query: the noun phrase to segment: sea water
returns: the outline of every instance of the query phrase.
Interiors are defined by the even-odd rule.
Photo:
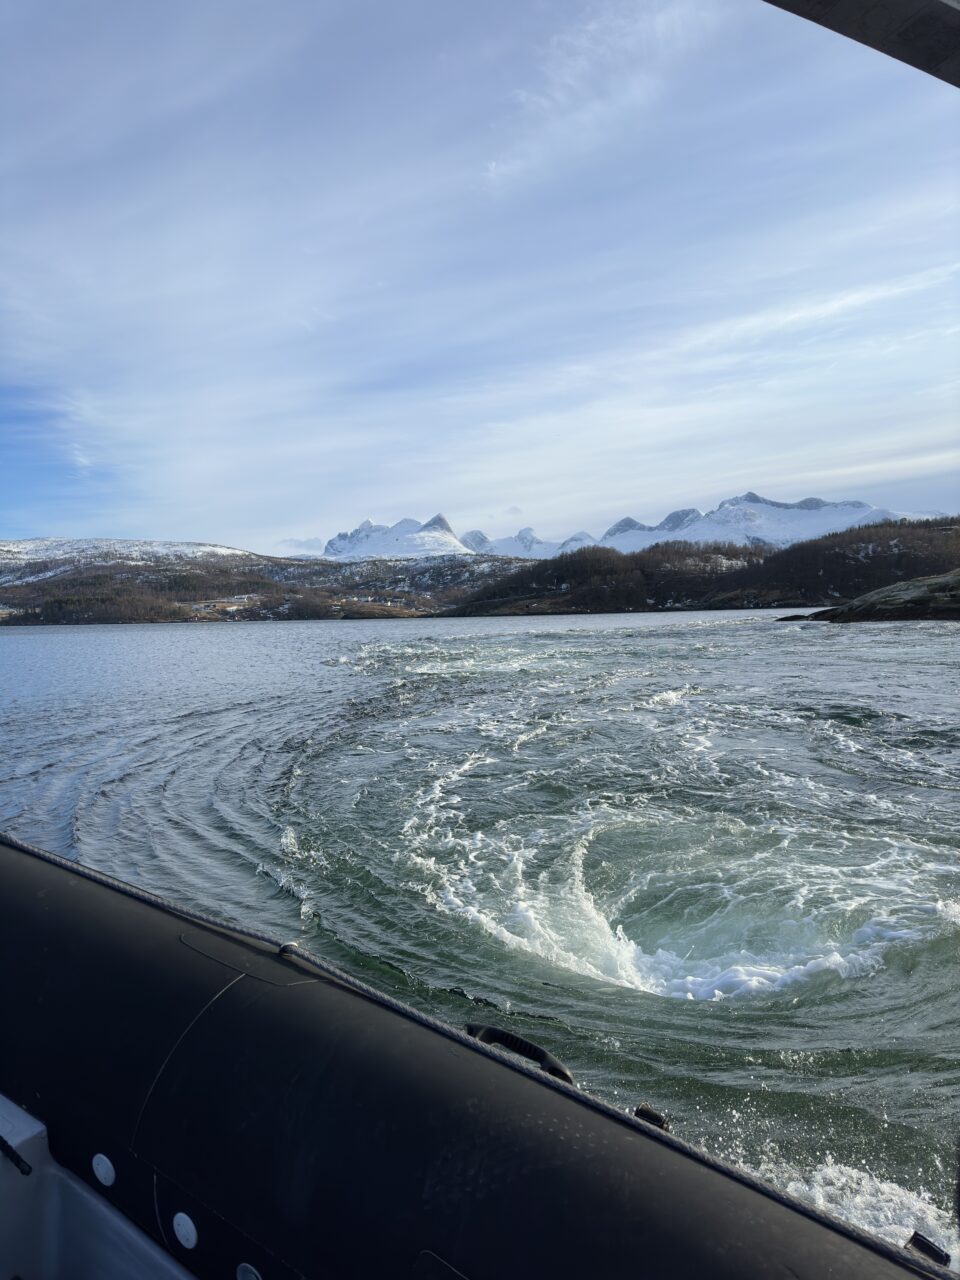
[[[678,613],[596,617],[9,629],[0,631],[0,829],[134,882],[187,906],[290,938],[393,995],[458,1025],[479,1020],[508,1025],[561,1057],[584,1088],[627,1110],[645,1099],[668,1115],[675,1133],[899,1244],[916,1228],[957,1254],[951,1216],[960,1089],[960,638],[951,623],[829,625],[747,613]]]

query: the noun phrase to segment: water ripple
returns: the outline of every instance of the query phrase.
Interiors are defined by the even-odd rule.
[[[462,1024],[481,1006],[566,1058],[583,1085],[626,1107],[647,1096],[670,1112],[677,1132],[895,1240],[915,1229],[948,1242],[954,1118],[960,1098],[960,1023],[955,995],[960,955],[960,732],[955,715],[960,669],[950,625],[831,628],[712,614],[584,619],[95,628],[0,633],[4,701],[0,826],[205,911],[303,939],[321,954],[414,1004]]]

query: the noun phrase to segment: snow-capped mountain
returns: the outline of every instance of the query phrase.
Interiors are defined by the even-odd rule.
[[[496,555],[493,542],[481,530],[471,530],[460,536],[460,542],[470,550],[478,554]]]
[[[471,549],[480,554],[519,558],[542,559],[551,557],[561,552],[575,550],[582,546],[595,544],[598,540],[588,533],[582,530],[561,542],[541,539],[531,527],[525,527],[512,536],[491,539],[480,530],[472,530],[462,536],[460,540]]]
[[[540,538],[531,527],[525,527],[512,536],[498,538],[492,540],[493,554],[501,556],[536,559],[544,559],[556,555],[559,549],[559,543],[547,541]]]
[[[198,560],[222,557],[237,558],[256,558],[256,553],[215,544],[125,539],[85,539],[36,538],[19,540],[0,540],[0,567],[12,567],[21,564],[46,560],[55,561],[68,560],[79,563],[111,563],[119,561],[134,563],[170,559],[185,559]]]
[[[628,519],[612,526],[603,536],[599,543],[624,552],[640,550],[662,541],[727,542],[742,545],[765,545],[779,548],[856,526],[902,518],[909,515],[857,501],[828,502],[818,498],[808,498],[796,503],[786,503],[764,498],[751,492],[722,501],[718,507],[706,513],[690,508],[674,511],[653,527]]]
[[[588,546],[595,545],[597,541],[589,532],[581,530],[564,540],[558,547],[558,553],[563,553],[577,550],[583,547]]]
[[[423,525],[410,518],[390,527],[366,521],[350,533],[341,533],[327,543],[324,555],[339,559],[391,558],[473,554],[531,559],[542,559],[590,545],[606,546],[624,552],[638,551],[664,541],[719,542],[780,548],[851,527],[904,518],[920,518],[941,513],[904,513],[856,501],[831,502],[812,497],[792,504],[764,498],[751,491],[721,502],[716,508],[705,513],[696,508],[682,508],[671,512],[654,526],[626,516],[615,523],[599,538],[582,529],[561,542],[542,539],[529,526],[508,537],[492,538],[475,528],[457,538],[443,516],[437,516]]]
[[[423,524],[410,518],[400,520],[392,526],[378,525],[366,520],[351,532],[341,532],[327,542],[324,552],[325,557],[343,560],[414,558],[439,555],[474,555],[476,550],[456,537],[444,516],[439,514]]]

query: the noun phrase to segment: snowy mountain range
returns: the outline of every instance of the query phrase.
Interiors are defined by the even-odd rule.
[[[796,503],[776,502],[751,492],[724,501],[706,514],[692,507],[673,511],[655,526],[627,517],[617,521],[600,538],[582,530],[561,541],[543,540],[529,526],[510,537],[491,538],[476,528],[458,537],[442,514],[424,523],[408,518],[388,527],[366,520],[351,532],[338,533],[321,549],[317,538],[296,542],[299,559],[323,558],[345,563],[369,560],[427,560],[437,557],[503,557],[542,559],[587,546],[605,546],[624,552],[637,551],[663,541],[718,542],[779,548],[847,528],[903,518],[919,518],[943,513],[903,513],[855,501],[827,502],[812,497]],[[0,541],[0,583],[31,581],[64,573],[71,567],[116,564],[146,564],[170,561],[225,564],[229,561],[259,562],[266,558],[258,553],[217,544],[127,539],[99,539],[38,538]]]
[[[814,497],[794,503],[777,502],[751,492],[722,501],[717,508],[704,513],[694,507],[675,510],[654,526],[627,517],[617,521],[600,538],[582,530],[561,541],[541,540],[530,526],[509,537],[492,539],[476,528],[457,537],[446,518],[438,514],[424,524],[409,518],[390,526],[374,524],[368,519],[351,532],[341,532],[327,542],[322,555],[343,561],[376,558],[419,558],[430,555],[486,555],[542,559],[586,546],[599,545],[625,552],[637,551],[663,541],[719,542],[780,548],[847,528],[903,518],[920,518],[941,513],[903,513],[857,501],[828,502]]]

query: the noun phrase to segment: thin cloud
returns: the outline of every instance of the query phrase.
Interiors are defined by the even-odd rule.
[[[650,0],[641,6],[633,0],[612,0],[590,7],[579,18],[552,35],[533,65],[534,77],[528,86],[514,89],[511,96],[516,109],[507,126],[511,138],[499,154],[485,162],[484,171],[489,181],[498,185],[524,174],[540,173],[600,148],[615,150],[622,127],[638,128],[645,113],[665,91],[672,67],[690,49],[707,41],[721,17],[718,6],[690,0]]]
[[[11,125],[0,202],[0,380],[33,406],[28,424],[2,428],[5,474],[19,477],[7,513],[21,531],[205,538],[269,550],[288,538],[320,542],[368,512],[433,514],[439,497],[455,525],[511,533],[519,519],[556,532],[711,499],[711,486],[771,491],[810,471],[856,498],[858,485],[912,475],[947,451],[939,432],[959,412],[955,374],[957,166],[956,108],[945,87],[757,2],[712,0],[464,6],[428,4],[418,26],[405,6],[378,6],[375,28],[365,7],[294,0],[269,14],[252,0],[171,5],[162,22],[141,7],[103,0],[97,26],[54,0],[42,12],[26,4],[5,28],[0,113]],[[951,484],[931,463],[925,473],[934,495]]]

